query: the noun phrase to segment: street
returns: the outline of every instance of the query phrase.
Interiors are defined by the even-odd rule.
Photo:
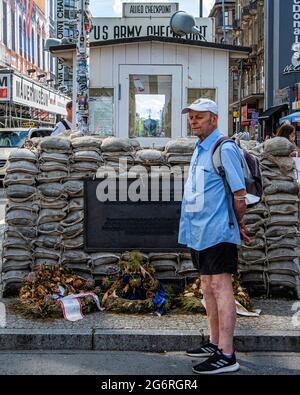
[[[43,375],[47,374],[54,375],[156,375],[192,375],[191,367],[204,359],[189,358],[182,353],[168,353],[158,354],[134,352],[99,352],[93,351],[81,352],[57,351],[59,352],[46,351],[28,352],[6,351],[0,353],[0,375]],[[240,372],[234,373],[236,375],[300,375],[300,354],[286,353],[244,353],[238,355],[238,360],[241,366]]]

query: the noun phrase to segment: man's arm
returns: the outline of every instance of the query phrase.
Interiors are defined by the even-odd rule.
[[[247,208],[246,202],[245,201],[245,197],[247,193],[245,189],[240,190],[234,193],[234,209],[237,220],[239,227],[240,233],[242,240],[246,242],[244,243],[248,243],[251,241],[248,235],[248,232],[246,227],[244,223],[243,222],[243,218],[246,212]]]

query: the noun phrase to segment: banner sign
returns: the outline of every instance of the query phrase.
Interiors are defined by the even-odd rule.
[[[170,18],[156,17],[154,18],[93,18],[93,27],[90,36],[90,42],[95,42],[125,38],[129,38],[150,36],[175,37],[171,30],[170,23]],[[196,25],[200,30],[201,34],[205,37],[207,41],[212,42],[214,41],[213,27],[213,18],[196,18]],[[198,41],[202,40],[200,36],[195,34],[186,35],[185,38]]]
[[[64,7],[64,0],[57,0],[56,5],[56,38],[60,39],[60,40],[64,38],[64,28],[65,24]],[[57,82],[61,87],[64,86],[64,67],[63,62],[59,59],[57,59],[57,73],[56,71]]]
[[[170,18],[173,14],[179,10],[179,3],[123,3],[123,14],[122,12],[123,17],[168,17]]]
[[[65,106],[69,99],[50,90],[45,88],[31,80],[15,74],[9,73],[0,73],[0,91],[6,89],[7,93],[6,97],[0,97],[0,102],[10,102],[42,110],[46,112],[64,115],[66,114]]]

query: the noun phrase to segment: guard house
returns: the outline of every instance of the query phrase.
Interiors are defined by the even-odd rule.
[[[196,20],[208,41],[201,41],[199,36],[180,39],[172,36],[169,26],[170,18],[141,17],[139,13],[138,17],[130,16],[119,18],[95,18],[90,47],[90,100],[89,104],[90,114],[90,132],[103,135],[113,135],[119,137],[137,138],[143,147],[162,146],[170,139],[191,136],[186,117],[181,115],[182,107],[200,97],[206,97],[215,100],[219,106],[220,127],[225,134],[229,133],[228,127],[229,123],[228,106],[230,60],[234,58],[246,58],[250,50],[244,47],[218,44],[209,41],[213,40],[213,18],[200,18]],[[73,44],[50,47],[51,53],[76,68],[76,46]],[[76,92],[76,80],[74,79],[74,92]],[[124,4],[123,15],[126,10]]]

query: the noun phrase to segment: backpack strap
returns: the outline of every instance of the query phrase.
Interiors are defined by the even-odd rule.
[[[62,119],[61,122],[64,126],[65,126],[66,130],[70,130],[71,129],[68,124],[65,120],[66,119]]]
[[[215,170],[217,174],[219,174],[222,179],[224,185],[226,200],[227,207],[229,219],[229,225],[232,230],[234,227],[234,223],[232,209],[231,200],[230,202],[231,193],[229,185],[227,181],[226,176],[225,169],[222,163],[221,156],[221,149],[224,143],[229,142],[236,144],[233,140],[227,137],[223,137],[217,141],[213,149],[212,154],[212,162]]]

